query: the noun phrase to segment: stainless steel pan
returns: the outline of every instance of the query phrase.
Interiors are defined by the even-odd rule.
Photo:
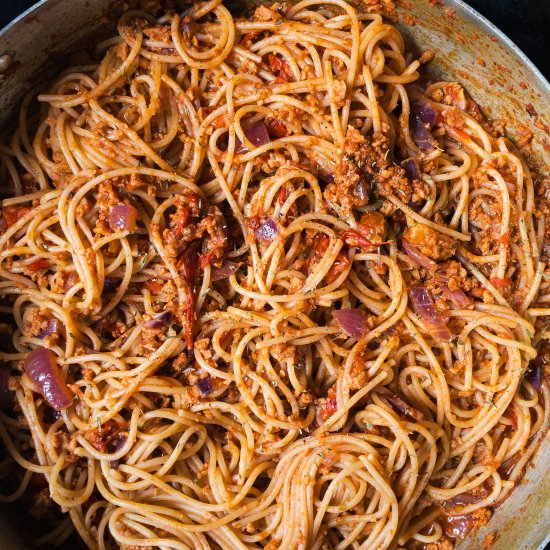
[[[427,0],[409,0],[408,7],[400,7],[400,15],[407,15],[406,24],[401,16],[397,22],[412,47],[418,51],[430,49],[436,53],[436,59],[431,65],[432,76],[461,82],[489,117],[507,120],[510,136],[514,136],[520,124],[526,124],[534,131],[533,158],[540,168],[550,174],[550,85],[522,52],[493,25],[460,0],[445,0],[445,6],[431,7]],[[16,109],[23,95],[37,80],[60,64],[64,55],[84,40],[93,38],[104,31],[109,19],[116,19],[117,3],[110,0],[44,0],[0,32],[0,55],[9,54],[12,63],[0,76],[0,126],[6,124]],[[492,531],[497,534],[494,550],[542,550],[550,538],[550,435],[543,443],[523,481],[496,513],[489,524],[460,545],[461,549],[480,549],[487,534]],[[33,548],[6,508],[0,511],[0,550]],[[0,66],[6,65],[6,58],[0,58]]]

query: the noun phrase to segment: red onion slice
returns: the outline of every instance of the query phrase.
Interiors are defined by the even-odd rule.
[[[48,322],[47,327],[42,330],[41,331],[38,336],[38,338],[43,339],[54,334],[57,334],[59,330],[59,324],[58,320],[54,318],[55,319],[49,319]]]
[[[435,271],[437,268],[437,264],[432,260],[425,255],[416,247],[403,238],[402,241],[402,246],[407,255],[419,266],[429,271]]]
[[[257,229],[255,233],[257,240],[266,243],[273,241],[276,236],[278,232],[278,228],[276,222],[270,218],[265,222]]]
[[[318,170],[317,176],[319,180],[326,184],[329,184],[334,183],[335,179],[334,173],[328,170],[321,167],[320,166],[319,172]]]
[[[524,375],[524,379],[530,383],[537,392],[539,392],[542,386],[545,369],[550,363],[550,340],[542,340],[537,346],[537,355],[535,359],[531,360],[527,369]]]
[[[9,389],[9,385],[10,369],[6,363],[0,362],[0,409],[9,409],[13,407],[15,399],[14,398],[15,395],[13,391]]]
[[[418,180],[420,177],[420,168],[417,160],[411,157],[403,161],[402,165],[406,172],[409,179],[414,180]]]
[[[426,127],[424,123],[416,113],[412,112],[409,120],[411,136],[418,147],[421,149],[430,151],[434,149],[436,145],[436,142],[430,131]]]
[[[246,128],[243,128],[244,135],[256,148],[271,142],[266,125],[263,121],[259,121]],[[235,152],[240,153],[247,152],[248,148],[243,144],[237,136],[235,143]]]
[[[31,380],[39,388],[40,392],[52,408],[58,411],[68,408],[72,404],[73,398],[67,386],[62,379],[55,354],[50,350],[46,348],[38,347],[29,353],[25,361],[25,371]]]
[[[79,281],[79,277],[76,271],[71,271],[68,275],[65,281],[64,286],[64,290],[66,294],[73,286],[75,286]]]
[[[422,287],[409,287],[409,295],[414,311],[420,318],[428,331],[437,342],[447,342],[453,337],[445,323],[440,313],[436,308],[432,298],[427,290]]]
[[[159,329],[167,327],[171,323],[172,319],[172,311],[164,311],[158,315],[144,322],[144,327],[151,329]]]
[[[445,508],[449,509],[458,506],[465,506],[469,505],[474,504],[487,497],[486,492],[482,490],[477,493],[467,492],[461,493],[450,498],[449,500],[443,501]]]
[[[397,395],[385,388],[380,388],[378,391],[378,395],[401,417],[415,423],[425,418],[422,412],[412,407]]]
[[[114,454],[121,450],[126,443],[128,439],[127,434],[119,434],[110,444],[108,450],[110,454]],[[120,459],[110,460],[110,467],[115,470],[118,470],[120,465]]]
[[[125,203],[116,203],[112,208],[109,217],[109,225],[114,230],[118,229],[131,232],[135,231],[137,227],[136,222],[138,215],[137,209],[130,205]]]
[[[200,393],[203,397],[209,395],[213,390],[212,379],[208,374],[206,377],[198,379],[195,383],[195,385],[198,389]]]
[[[441,288],[446,297],[455,305],[459,307],[463,307],[468,306],[471,302],[467,295],[460,289],[456,289],[452,290],[445,286]]]
[[[332,312],[332,316],[340,326],[345,333],[358,340],[366,334],[368,330],[368,316],[363,310],[355,309],[343,309]]]
[[[438,113],[435,107],[430,101],[422,97],[412,100],[412,109],[418,116],[423,123],[428,124],[432,128],[436,123],[438,119]]]
[[[536,364],[532,364],[527,370],[523,378],[530,383],[533,387],[536,392],[539,392],[542,386],[542,368]]]
[[[242,262],[238,262],[238,263],[227,260],[223,262],[222,267],[217,267],[213,266],[211,269],[211,281],[216,282],[216,281],[225,280],[238,271],[242,264]]]

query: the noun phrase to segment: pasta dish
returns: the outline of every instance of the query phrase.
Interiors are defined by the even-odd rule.
[[[430,81],[420,75],[436,51],[414,56],[380,10],[389,2],[326,0],[231,5],[209,0],[176,9],[171,3],[142,2],[142,8],[125,10],[114,35],[72,56],[72,66],[24,97],[18,119],[0,142],[0,295],[2,312],[0,370],[1,502],[26,501],[32,516],[46,522],[39,543],[52,548],[77,533],[87,547],[101,549],[448,549],[483,524],[516,486],[549,425],[550,391],[544,370],[550,360],[549,181],[530,167],[521,149],[529,150],[529,133],[521,143],[510,142],[501,125],[487,119],[459,83]]]

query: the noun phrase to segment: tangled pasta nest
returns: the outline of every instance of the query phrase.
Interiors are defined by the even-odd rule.
[[[41,540],[47,544],[64,542],[75,528],[88,547],[230,548],[413,548],[455,540],[489,519],[492,509],[509,494],[547,429],[550,391],[544,377],[549,307],[547,205],[534,189],[549,193],[544,179],[534,179],[514,145],[490,126],[458,84],[441,82],[418,86],[420,62],[406,52],[401,34],[379,15],[338,0],[263,4],[237,18],[218,0],[191,4],[185,12],[126,10],[119,22],[117,35],[98,44],[93,57],[83,54],[46,89],[24,100],[17,129],[0,148],[1,172],[11,198],[4,199],[0,251],[0,293],[16,324],[0,370],[0,433],[8,453],[1,465],[5,474],[16,462],[24,471],[6,502],[28,493],[52,497],[42,505],[54,515],[54,528]],[[35,473],[46,481],[36,490]]]

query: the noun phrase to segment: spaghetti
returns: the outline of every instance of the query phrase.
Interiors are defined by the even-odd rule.
[[[339,0],[263,4],[236,17],[218,0],[191,4],[185,12],[127,10],[118,21],[118,35],[98,44],[94,57],[83,56],[46,89],[35,90],[24,100],[16,130],[0,147],[1,179],[10,198],[3,199],[0,241],[0,294],[14,327],[0,370],[0,435],[7,451],[0,471],[19,465],[24,472],[6,503],[32,490],[35,474],[45,479],[50,500],[67,513],[41,541],[49,545],[63,543],[75,528],[89,548],[253,549],[440,548],[485,522],[515,486],[548,426],[550,390],[544,378],[550,306],[546,181],[532,175],[515,146],[486,121],[458,84],[442,82],[419,86],[420,62],[405,51],[402,35],[379,15]]]

